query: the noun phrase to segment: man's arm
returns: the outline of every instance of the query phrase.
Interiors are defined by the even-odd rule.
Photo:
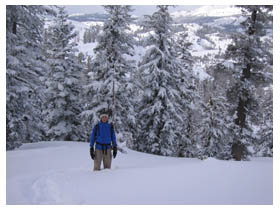
[[[90,147],[93,147],[95,142],[95,138],[93,137],[95,137],[96,127],[97,126],[95,126],[92,131],[92,133],[90,139]]]

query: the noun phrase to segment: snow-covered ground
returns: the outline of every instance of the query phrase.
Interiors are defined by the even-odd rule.
[[[201,160],[197,159],[165,157],[136,152],[128,149],[128,154],[119,154],[113,161],[111,170],[92,171],[93,163],[89,155],[89,144],[77,142],[42,142],[25,144],[15,151],[6,152],[7,164],[6,171],[7,175],[6,190],[7,204],[134,204],[272,204],[273,181],[272,176],[272,158],[254,158],[250,161],[224,161],[213,159]]]
[[[220,17],[236,15],[240,15],[241,13],[241,9],[230,5],[207,5],[198,8],[194,10],[189,12],[189,15],[187,12],[186,14],[182,13],[180,14],[185,16],[187,15],[194,16],[205,16]]]

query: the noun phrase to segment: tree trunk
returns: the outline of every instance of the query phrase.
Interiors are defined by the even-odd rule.
[[[245,110],[246,102],[242,100],[244,99],[239,98],[239,101],[237,111],[237,120],[236,118],[235,122],[239,127],[244,128],[245,128],[246,124],[246,108]]]
[[[12,27],[12,33],[15,34],[17,33],[17,24],[14,20]]]
[[[238,141],[232,145],[232,155],[234,159],[238,161],[242,160],[244,156],[245,146],[239,141]]]

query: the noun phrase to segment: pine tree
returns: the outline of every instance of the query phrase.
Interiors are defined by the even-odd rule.
[[[198,120],[198,113],[200,113],[200,107],[202,98],[199,94],[199,87],[198,89],[199,82],[197,78],[195,78],[193,71],[194,57],[191,56],[190,49],[191,43],[187,41],[188,34],[184,31],[186,30],[183,26],[183,31],[173,34],[176,38],[176,44],[175,42],[176,50],[176,57],[181,61],[183,69],[185,76],[186,77],[181,79],[186,81],[188,93],[188,99],[186,105],[184,109],[183,140],[180,144],[177,152],[178,156],[183,157],[198,157],[199,153],[199,150],[196,137],[197,130],[201,125],[200,120]]]
[[[268,64],[267,60],[264,56],[264,50],[262,47],[262,42],[261,37],[265,35],[266,30],[265,29],[266,24],[269,23],[272,9],[272,6],[264,6],[258,5],[256,6],[242,6],[246,20],[242,24],[244,27],[244,32],[238,35],[234,39],[234,43],[228,46],[226,54],[226,59],[232,59],[235,66],[234,69],[235,83],[232,87],[228,89],[228,97],[232,103],[236,104],[236,116],[235,122],[239,127],[239,133],[234,140],[232,147],[238,152],[237,156],[233,154],[235,159],[239,160],[245,158],[248,153],[246,149],[249,145],[252,145],[252,129],[249,122],[252,117],[257,113],[258,103],[254,94],[256,91],[256,86],[258,83],[266,80],[265,69]]]
[[[255,146],[255,151],[261,156],[267,156],[272,157],[273,155],[273,100],[272,85],[271,87],[267,87],[263,92],[262,99],[260,102],[262,109],[260,113],[261,115],[259,119],[261,123],[260,124],[260,128],[258,131],[258,135],[259,137],[257,141],[254,146]]]
[[[149,46],[142,60],[139,64],[139,68],[142,86],[142,95],[138,109],[139,113],[137,117],[138,121],[138,136],[134,145],[134,149],[154,154],[179,156],[180,148],[184,140],[183,136],[184,112],[191,99],[191,92],[188,88],[188,78],[186,74],[183,70],[183,66],[176,57],[174,41],[172,38],[172,33],[171,26],[172,20],[168,11],[168,6],[157,6],[158,10],[151,16],[147,16],[144,25],[147,31],[151,31],[147,41]]]
[[[6,62],[6,109],[7,113],[6,118],[6,149],[13,149],[20,146],[24,142],[35,142],[43,139],[44,134],[42,120],[42,100],[44,99],[43,92],[43,86],[40,78],[44,75],[47,68],[43,54],[42,47],[42,38],[44,22],[43,18],[46,15],[53,15],[54,11],[50,7],[42,6],[14,5],[8,5],[6,8],[6,53],[7,57]]]
[[[202,103],[201,116],[202,114],[201,126],[197,132],[196,138],[199,143],[200,149],[200,155],[199,153],[200,158],[213,157],[220,159],[231,159],[231,145],[233,140],[232,138],[232,131],[235,126],[233,119],[229,116],[228,112],[229,108],[229,105],[226,100],[223,96],[215,96],[211,97],[207,103]]]
[[[50,66],[50,70],[47,75],[45,82],[46,86],[46,96],[44,116],[47,124],[47,133],[49,140],[53,141],[54,140],[79,141],[81,135],[79,130],[80,120],[78,117],[80,112],[80,85],[79,87],[81,72],[81,66],[79,65],[78,58],[75,54],[77,50],[76,47],[76,43],[72,40],[78,35],[74,30],[74,26],[67,21],[67,14],[62,6],[59,10],[57,18],[54,24],[49,26],[47,33],[46,44],[47,62]]]
[[[91,134],[92,128],[95,121],[94,117],[95,113],[92,109],[91,104],[95,94],[94,91],[95,89],[91,84],[94,79],[94,75],[92,71],[93,67],[93,60],[92,56],[88,55],[86,55],[85,61],[82,63],[83,67],[81,83],[82,88],[81,95],[81,106],[82,104],[80,116],[83,120],[84,119],[81,123],[81,130],[84,135],[83,134],[83,139],[87,139],[88,142],[89,140],[89,134]]]
[[[129,29],[129,25],[133,19],[129,13],[132,11],[131,6],[104,6],[105,10],[108,12],[109,16],[103,27],[102,31],[97,38],[98,43],[94,51],[96,55],[89,83],[85,88],[87,89],[89,100],[87,106],[82,114],[86,119],[90,119],[92,124],[96,123],[99,119],[99,114],[103,111],[107,111],[111,116],[117,133],[128,132],[128,124],[131,124],[134,120],[133,112],[131,104],[131,97],[129,97],[131,86],[132,86],[130,78],[133,73],[134,65],[133,61],[128,58],[134,54],[133,40],[132,36],[127,32]]]

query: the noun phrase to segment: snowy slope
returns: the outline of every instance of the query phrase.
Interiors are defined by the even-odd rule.
[[[241,9],[233,6],[231,5],[206,5],[208,6],[203,6],[191,11],[176,11],[171,13],[171,15],[173,18],[177,18],[185,16],[204,16],[219,17],[223,17],[236,15],[240,15],[241,13]]]
[[[113,160],[112,169],[108,169],[97,172],[92,171],[93,163],[89,155],[89,143],[67,142],[42,142],[25,144],[17,150],[7,152],[7,204],[272,204],[272,158],[257,158],[247,162],[223,161],[212,159],[204,160],[166,157],[151,155],[128,150],[127,154],[118,154],[117,158]]]
[[[240,15],[241,13],[241,9],[233,6],[231,5],[206,5],[208,6],[203,6],[197,9],[192,11],[191,14],[191,15],[196,16],[214,16],[218,17],[227,16]]]

